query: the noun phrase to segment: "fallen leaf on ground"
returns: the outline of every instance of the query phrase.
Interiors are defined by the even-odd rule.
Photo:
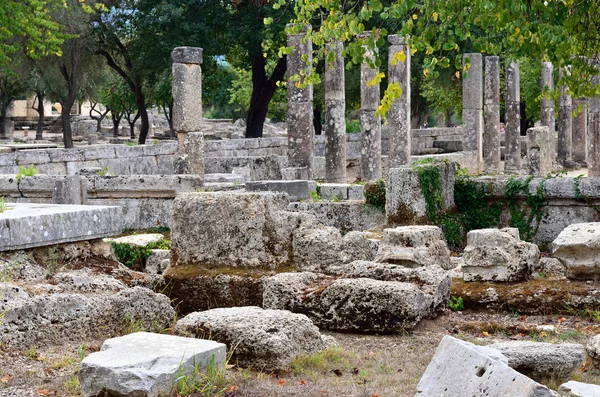
[[[236,367],[236,364],[227,364],[226,366],[226,370],[232,369],[232,368]]]
[[[558,317],[558,322],[561,323],[567,320],[565,319],[567,318],[561,317],[559,319]]]
[[[370,396],[373,397],[380,397],[380,395],[376,393],[374,393]]]
[[[231,393],[239,389],[240,388],[236,385],[231,385],[231,386],[227,388],[227,393]]]
[[[484,331],[482,332],[477,336],[482,337],[488,337],[491,335],[488,332]]]
[[[12,380],[14,376],[11,374],[7,374],[1,378],[0,381],[1,383],[5,384]]]
[[[546,337],[547,335],[548,334],[544,331],[543,331],[538,334],[542,337]]]
[[[523,315],[519,317],[520,322],[521,321],[525,321],[527,318],[527,317]]]
[[[286,381],[283,379],[279,379],[277,382],[277,384],[283,387],[285,385]]]
[[[305,385],[306,383],[306,382],[303,378],[302,380],[298,380],[297,383],[299,385]]]
[[[324,394],[328,394],[328,390],[321,390],[321,393]]]
[[[46,389],[42,389],[38,390],[38,395],[41,396],[46,396],[51,394],[50,390]]]
[[[580,372],[587,372],[589,368],[588,369],[589,365],[589,362],[586,361],[581,367],[580,370]]]

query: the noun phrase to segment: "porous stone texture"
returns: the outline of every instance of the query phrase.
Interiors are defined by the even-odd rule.
[[[150,244],[154,244],[160,241],[164,240],[164,235],[157,233],[148,233],[144,234],[134,234],[127,236],[116,238],[106,238],[105,241],[109,243],[125,244],[132,246],[145,247]]]
[[[373,181],[382,177],[382,172],[381,157],[382,153],[381,138],[381,118],[375,114],[380,104],[380,88],[379,84],[369,84],[375,77],[378,72],[378,68],[371,68],[369,65],[369,59],[373,64],[375,61],[374,49],[364,46],[365,52],[364,58],[361,64],[361,78],[360,76],[361,98],[360,116],[361,136],[360,178],[365,181]],[[372,34],[369,30],[361,34],[362,39],[368,40]]]
[[[505,118],[506,122],[505,133],[505,171],[509,173],[519,173],[521,170],[521,147],[520,104],[520,71],[519,62],[509,61],[506,68],[505,81],[506,79],[505,104]]]
[[[371,206],[367,206],[361,201],[336,202],[320,201],[316,202],[307,201],[303,202],[294,202],[289,204],[288,209],[294,211],[306,212],[315,216],[323,225],[336,227],[344,234],[353,231],[365,231],[377,227],[386,223],[386,215],[381,211]]]
[[[154,274],[162,274],[166,270],[170,263],[170,257],[171,253],[170,250],[162,249],[152,249],[150,256],[146,260],[144,271],[145,273]]]
[[[586,346],[586,350],[588,355],[591,359],[595,367],[600,368],[600,335],[596,335],[592,337]]]
[[[404,226],[391,229],[384,229],[383,234],[383,238],[380,244],[375,261],[378,262],[399,265],[403,267],[412,268],[427,266],[439,266],[447,271],[455,266],[450,260],[450,253],[444,240],[442,232],[440,228],[436,226]]]
[[[527,145],[528,173],[532,175],[544,177],[552,172],[555,154],[554,141],[548,127],[544,126],[542,127],[532,127],[527,130]]]
[[[571,380],[559,386],[558,392],[559,392],[561,396],[568,397],[600,397],[600,386],[593,384],[589,384]]]
[[[463,150],[476,153],[478,162],[481,161],[483,122],[483,117],[482,113],[483,107],[483,68],[482,55],[479,53],[468,53],[463,55],[463,68],[468,64],[469,68],[463,77],[463,109],[462,116],[464,133]]]
[[[567,277],[579,279],[597,279],[600,275],[600,223],[593,222],[589,223],[579,223],[570,225],[564,229],[552,243],[552,255],[557,258],[566,266],[567,272]]]
[[[306,32],[311,29],[310,25],[301,27],[299,33],[287,34],[287,47],[293,47],[292,51],[287,57],[287,79],[288,101],[287,114],[288,136],[288,167],[306,167],[308,171],[308,177],[312,177],[313,151],[313,139],[314,135],[313,126],[313,88],[311,83],[302,88],[302,77],[305,73],[305,69],[312,64],[312,43],[310,39],[306,40]],[[288,28],[292,29],[299,27],[288,23]]]
[[[316,228],[303,228],[294,233],[293,240],[294,264],[300,269],[304,271],[327,272],[328,267],[359,260],[373,260],[375,255],[375,248],[376,244],[368,239],[364,233],[360,232],[351,232],[342,237],[339,229],[332,227],[324,226]]]
[[[415,397],[420,396],[426,397],[431,396],[451,397],[456,396],[478,396],[482,395],[491,396],[540,397],[559,397],[555,392],[519,373],[507,365],[506,358],[498,350],[488,347],[477,346],[446,335],[437,347],[435,354],[418,384]]]
[[[500,161],[500,134],[499,130],[500,120],[500,61],[498,56],[486,56],[485,61],[484,122],[484,128],[482,148],[483,152],[483,170],[490,173],[500,171],[501,162]]]
[[[543,273],[547,277],[553,277],[562,278],[566,277],[566,268],[560,260],[556,258],[542,257],[544,258],[540,258],[538,265],[538,271]]]
[[[87,206],[40,204],[11,203],[5,205],[5,210],[0,215],[0,251],[15,250],[83,240],[90,240],[119,234],[122,230],[121,208],[110,206]]]
[[[587,122],[587,100],[584,98],[575,98],[572,101],[573,110],[577,113],[573,116],[572,125],[572,145],[573,143],[572,155],[573,161],[579,164],[586,165],[586,139],[588,123]]]
[[[202,125],[202,73],[200,64],[202,63],[202,49],[198,48],[191,48],[177,47],[172,53],[173,108],[173,127],[176,132],[186,132],[201,131]]]
[[[388,224],[392,224],[408,225],[421,223],[427,220],[427,210],[426,199],[419,179],[419,175],[415,167],[435,167],[439,170],[442,199],[442,211],[451,210],[454,206],[454,188],[456,164],[452,162],[438,162],[436,163],[426,164],[417,166],[396,168],[389,170],[388,177],[386,183],[386,213]]]
[[[587,154],[588,176],[591,177],[596,177],[600,176],[600,98],[598,95],[588,99],[588,111],[587,146]],[[597,86],[600,82],[600,75],[597,74],[592,77],[592,85]]]
[[[83,205],[87,204],[87,179],[81,176],[68,176],[61,180],[56,181],[52,195],[52,202],[56,204],[64,204]]]
[[[390,43],[389,50],[389,54],[388,79],[390,84],[398,84],[402,91],[401,95],[392,102],[388,114],[388,145],[389,149],[388,154],[388,169],[406,165],[410,162],[411,154],[411,92],[410,88],[411,70],[411,52],[406,43],[406,39],[397,35],[388,35],[388,42]],[[401,60],[400,54],[404,54],[405,60]]]
[[[141,332],[137,332],[126,336],[105,340],[100,351],[89,355],[82,361],[79,376],[83,397],[92,397],[103,395],[157,397],[169,394],[178,377],[193,376],[196,370],[203,371],[210,365],[220,366],[226,359],[226,345],[210,340],[202,340],[169,335]]]
[[[498,343],[487,346],[496,349],[508,358],[508,365],[517,371],[539,382],[546,381],[549,379],[557,380],[562,382],[568,380],[573,372],[585,361],[585,351],[583,345],[574,343],[550,343],[515,341]]]
[[[326,137],[325,152],[325,174],[327,182],[346,183],[346,131],[345,108],[345,71],[344,60],[342,53],[344,47],[342,42],[336,41],[328,44],[328,50],[333,52],[334,56],[333,62],[326,62],[325,67],[325,108],[326,118],[325,133]]]
[[[300,273],[281,273],[265,279],[263,301],[266,308],[281,309],[306,314],[320,327],[332,330],[370,332],[392,332],[413,328],[422,318],[435,316],[437,312],[445,308],[449,295],[451,280],[447,272],[436,266],[424,268],[410,269],[395,265],[358,261],[329,270],[337,276],[306,272]]]
[[[552,163],[556,162],[557,146],[557,141],[555,135],[555,103],[552,97],[552,93],[555,88],[554,79],[554,65],[550,62],[542,61],[541,84],[541,89],[543,96],[541,102],[541,112],[540,117],[541,121],[541,125],[548,128],[548,138],[551,150],[546,154]]]
[[[180,132],[178,135],[178,150],[174,160],[174,170],[176,174],[189,174],[194,175],[203,180],[204,178],[204,137],[202,132]]]
[[[182,335],[197,337],[210,337],[214,340],[225,343],[233,354],[233,359],[237,361],[239,365],[263,371],[272,371],[289,369],[291,362],[299,354],[312,354],[327,348],[329,344],[327,339],[323,339],[318,329],[306,315],[293,313],[283,310],[266,310],[259,307],[232,307],[192,313],[177,322],[175,332]]]
[[[572,158],[573,141],[572,136],[572,123],[573,103],[566,86],[560,86],[559,105],[558,137],[557,144],[557,159],[559,163],[565,167],[573,167]],[[560,69],[561,78],[564,75],[570,75],[570,66],[565,67]]]
[[[245,186],[247,191],[256,192],[266,191],[287,193],[291,201],[297,201],[309,199],[311,192],[317,192],[317,186],[315,182],[311,180],[293,180],[285,181],[263,181],[247,182]]]
[[[33,295],[24,300],[21,294],[17,300],[0,301],[0,311],[4,312],[4,317],[0,327],[0,340],[11,347],[25,347],[57,343],[117,332],[131,321],[147,329],[169,327],[176,313],[171,306],[169,298],[141,286],[122,290],[117,293],[110,291],[105,294],[86,295],[79,293],[64,293]]]
[[[224,266],[272,269],[292,265],[292,234],[301,226],[309,226],[317,223],[315,218],[308,214],[286,211],[288,200],[285,194],[269,193],[214,192],[216,193],[184,193],[177,196],[174,203],[174,215],[171,236],[174,265],[196,265],[208,268],[216,268]]]
[[[464,251],[464,264],[462,268],[463,276],[465,281],[484,281],[509,282],[523,280],[529,277],[538,264],[540,253],[539,249],[535,244],[520,241],[518,228],[506,228],[504,229],[488,229],[472,230],[467,233],[467,245]]]

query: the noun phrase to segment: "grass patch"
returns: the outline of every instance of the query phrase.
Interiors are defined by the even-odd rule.
[[[19,169],[18,174],[17,172],[16,177],[17,183],[20,183],[21,179],[25,176],[32,176],[37,175],[38,171],[33,164],[28,166],[20,166]]]

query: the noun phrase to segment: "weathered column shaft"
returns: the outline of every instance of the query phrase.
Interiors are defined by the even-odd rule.
[[[551,154],[554,162],[556,159],[556,150],[557,146],[556,142],[555,125],[555,107],[554,100],[548,95],[543,95],[541,102],[541,113],[540,117],[542,126],[547,126],[550,136],[551,142],[551,146],[555,152]],[[550,62],[542,62],[541,88],[543,92],[549,92],[553,91],[555,87],[554,82],[554,65]]]
[[[381,118],[375,114],[380,102],[380,88],[379,84],[369,85],[369,82],[375,78],[378,72],[378,68],[371,68],[368,62],[369,58],[374,64],[375,60],[374,50],[366,48],[365,58],[361,65],[361,105],[360,114],[361,136],[361,158],[360,162],[361,170],[361,178],[365,181],[372,181],[382,178],[381,159],[382,152],[381,139]],[[372,32],[365,32],[364,36],[368,37]]]
[[[566,86],[560,86],[559,105],[559,116],[558,131],[557,156],[559,163],[567,167],[572,161],[572,100],[570,95],[568,95],[568,91]],[[561,75],[564,73],[568,73],[568,70],[560,70]]]
[[[520,134],[521,130],[520,123],[520,70],[518,62],[509,61],[506,69],[505,114],[506,125],[505,128],[505,171],[511,173],[519,173],[521,170],[521,143]]]
[[[310,26],[306,26],[301,32],[287,35],[287,47],[293,47],[292,53],[287,56],[287,78],[288,102],[287,115],[288,137],[288,166],[294,168],[306,168],[310,179],[312,177],[313,153],[313,85],[302,86],[303,81],[300,71],[304,75],[312,65],[312,42],[306,38],[306,33]],[[288,28],[294,26],[289,23]],[[304,55],[306,61],[302,60]]]
[[[572,153],[572,160],[583,165],[586,161],[586,146],[587,124],[587,101],[584,97],[578,99],[573,99],[573,110],[577,112],[572,121],[572,142],[573,146]]]
[[[478,163],[481,164],[482,158],[481,154],[482,148],[483,114],[482,116],[483,102],[483,82],[482,55],[479,53],[468,53],[463,55],[463,67],[469,62],[469,69],[463,74],[463,107],[462,116],[464,133],[463,146],[464,151],[476,153]]]
[[[501,160],[500,151],[500,135],[499,131],[500,123],[500,68],[499,57],[495,56],[487,56],[485,59],[485,75],[484,106],[484,128],[482,150],[483,148],[483,168],[485,172],[496,172],[500,171]]]
[[[527,145],[528,167],[528,173],[532,175],[544,177],[553,170],[553,156],[551,152],[552,144],[548,131],[548,127],[543,126],[541,127],[535,127],[527,129]]]
[[[173,120],[173,126],[178,135],[178,142],[179,146],[174,166],[176,173],[187,174],[194,174],[204,178],[204,163],[202,123],[202,76],[201,69],[203,48],[191,47],[176,47],[171,54],[173,63],[172,68]],[[189,144],[191,139],[195,143]]]
[[[397,83],[400,87],[402,91],[401,96],[392,102],[388,115],[388,140],[389,148],[388,159],[389,169],[399,167],[409,163],[411,156],[411,92],[410,88],[411,68],[410,66],[411,58],[410,50],[406,43],[405,38],[395,35],[388,36],[389,48],[389,53],[388,80],[390,84]],[[405,61],[400,61],[396,56],[397,53],[404,53]]]
[[[325,148],[325,162],[326,182],[346,183],[346,136],[345,113],[345,68],[343,56],[342,57],[343,46],[342,42],[328,43],[328,50],[333,52],[335,60],[331,63],[326,61],[325,70],[325,97],[326,119],[325,133],[326,137]]]
[[[588,176],[591,177],[600,177],[600,97],[596,96],[588,100],[588,123],[587,146],[587,154]],[[596,85],[600,84],[600,76],[596,75],[592,79],[593,84]]]

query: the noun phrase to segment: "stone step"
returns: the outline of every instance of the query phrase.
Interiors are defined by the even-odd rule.
[[[205,182],[218,183],[218,182],[241,183],[245,183],[245,178],[241,175],[230,174],[220,173],[214,174],[205,174]]]

